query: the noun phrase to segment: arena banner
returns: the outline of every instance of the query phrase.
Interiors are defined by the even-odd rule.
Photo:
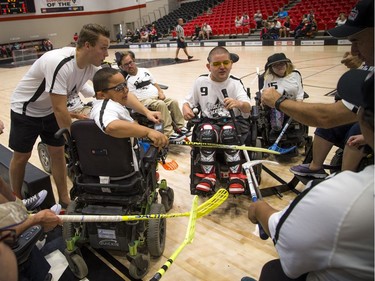
[[[41,7],[41,13],[52,13],[67,12],[71,12],[81,11],[85,10],[81,3],[83,1],[79,0],[42,0],[40,1]]]

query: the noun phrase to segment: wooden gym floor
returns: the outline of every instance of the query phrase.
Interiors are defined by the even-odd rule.
[[[239,280],[244,276],[258,277],[263,264],[272,259],[277,258],[277,254],[270,239],[266,241],[261,240],[256,234],[254,225],[247,219],[247,208],[250,203],[250,198],[244,196],[230,197],[224,204],[211,214],[198,220],[194,242],[184,249],[162,279],[164,280],[205,281],[218,280]],[[333,97],[325,95],[335,89],[339,78],[347,69],[339,63],[344,52],[350,50],[350,46],[251,46],[249,47],[228,47],[229,51],[236,53],[240,56],[240,60],[234,64],[231,74],[242,79],[245,86],[250,87],[252,95],[256,92],[258,87],[257,83],[256,66],[262,71],[269,55],[278,52],[284,52],[292,61],[303,76],[304,89],[311,97],[304,102],[318,102],[329,103],[333,102]],[[206,65],[206,57],[212,47],[188,47],[189,53],[194,56],[194,60],[186,63],[158,64],[153,65],[150,69],[157,82],[170,86],[164,93],[169,97],[177,99],[181,102],[198,76],[208,72]],[[190,210],[192,199],[189,186],[190,164],[190,148],[185,146],[172,146],[167,161],[175,159],[180,167],[174,171],[167,171],[159,167],[160,177],[167,179],[169,186],[174,189],[175,195],[174,208],[169,212],[184,212]],[[15,68],[0,68],[0,72],[2,84],[0,91],[1,98],[0,103],[1,109],[0,118],[5,124],[5,131],[0,137],[0,143],[7,147],[10,127],[10,97],[18,82],[31,66],[24,66]],[[178,247],[184,239],[187,226],[188,218],[172,218],[167,220],[167,231],[166,248],[161,258],[151,260],[151,270],[143,280],[149,280],[160,267]],[[175,48],[152,48],[135,50],[138,59],[173,59],[175,55]],[[301,162],[303,157],[299,156],[277,166],[266,166],[288,182],[292,177],[289,168]],[[273,206],[280,209],[288,205],[296,195],[292,192],[285,192],[283,197],[271,196],[263,198]],[[280,184],[263,171],[262,176],[261,188],[273,186]],[[30,163],[42,169],[35,146]],[[113,62],[116,49],[110,49],[107,61]],[[127,260],[117,253],[113,254],[127,266]],[[186,59],[185,54],[180,50],[179,58]],[[313,135],[314,129],[310,127],[310,134]],[[302,189],[303,185],[299,184],[297,188]],[[200,198],[199,205],[205,200]],[[327,160],[331,159],[332,151]]]

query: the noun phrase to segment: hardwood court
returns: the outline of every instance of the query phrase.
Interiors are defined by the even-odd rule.
[[[239,280],[244,276],[258,277],[263,264],[272,259],[278,257],[271,240],[263,241],[254,233],[255,227],[247,218],[247,208],[250,202],[249,198],[244,196],[230,197],[224,204],[211,214],[198,220],[195,238],[192,244],[187,246],[182,252],[165,275],[162,280],[206,281],[217,280]],[[351,46],[296,46],[258,47],[228,47],[230,51],[239,54],[240,60],[233,66],[232,75],[240,77],[246,87],[250,87],[252,95],[257,91],[257,85],[256,66],[263,70],[268,56],[276,52],[284,52],[292,61],[303,76],[304,89],[311,97],[305,102],[318,102],[329,103],[333,102],[333,98],[324,95],[336,88],[337,80],[348,69],[339,63],[342,56]],[[166,95],[182,101],[183,97],[187,94],[195,79],[201,74],[207,73],[206,60],[210,47],[190,47],[189,52],[196,60],[190,62],[150,68],[158,83],[169,85],[169,89],[165,91]],[[172,146],[167,160],[176,160],[180,167],[174,171],[167,171],[159,167],[160,176],[168,181],[169,186],[173,188],[175,193],[175,199],[174,208],[169,212],[184,212],[190,210],[192,199],[189,186],[190,164],[190,148],[185,146]],[[23,66],[16,68],[8,69],[0,68],[2,84],[0,91],[1,98],[0,103],[1,107],[0,118],[6,125],[5,133],[0,136],[0,143],[7,146],[8,142],[10,121],[9,113],[11,93],[21,78],[30,66]],[[151,270],[144,280],[149,280],[160,267],[181,244],[185,236],[188,218],[173,218],[167,220],[167,234],[166,247],[163,257],[151,260]],[[175,49],[168,48],[136,49],[136,57],[144,59],[165,58],[174,58]],[[287,182],[292,178],[289,167],[302,162],[302,156],[276,166],[267,166]],[[295,196],[294,192],[286,192],[281,199],[276,196],[264,197],[265,201],[280,209],[288,205]],[[261,188],[280,184],[263,172]],[[41,166],[35,146],[30,162],[41,169]],[[111,49],[108,61],[113,62],[115,49]],[[116,257],[127,265],[126,259],[115,252]],[[185,58],[182,51],[179,58]],[[313,134],[314,128],[310,128],[310,134]],[[199,202],[202,203],[204,199],[200,198]],[[302,189],[301,183],[297,188]]]

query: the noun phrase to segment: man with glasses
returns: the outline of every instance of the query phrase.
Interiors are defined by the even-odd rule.
[[[208,62],[206,66],[210,74],[201,75],[195,82],[192,88],[184,101],[183,108],[184,119],[189,120],[195,117],[193,108],[200,108],[201,112],[202,122],[197,129],[198,135],[198,141],[203,142],[230,144],[237,144],[238,142],[235,127],[230,116],[230,112],[232,109],[236,117],[236,125],[240,130],[243,136],[249,133],[249,123],[244,119],[249,117],[251,110],[251,101],[241,80],[230,75],[233,62],[231,59],[231,54],[223,47],[219,46],[212,49],[208,56]],[[214,149],[200,148],[200,163],[201,173],[195,175],[202,180],[197,184],[196,189],[201,191],[208,192],[214,188],[216,182],[215,165],[215,158],[216,152]],[[241,173],[241,161],[240,152],[235,150],[225,150],[224,153],[226,162],[229,168],[229,192],[235,194],[239,194],[244,193],[246,176]],[[226,91],[228,97],[223,96]]]
[[[154,146],[161,148],[165,147],[168,143],[168,138],[163,134],[157,131],[141,125],[133,121],[132,117],[126,107],[130,108],[145,116],[151,121],[155,123],[160,123],[160,112],[151,111],[141,104],[135,96],[129,92],[125,79],[121,73],[116,69],[110,68],[102,68],[94,75],[93,82],[94,90],[96,94],[96,99],[93,103],[93,107],[90,116],[104,133],[114,137],[121,138],[133,137],[140,138],[149,138]]]
[[[145,68],[138,68],[136,64],[134,52],[126,51],[117,55],[117,62],[120,69],[125,73],[128,73],[125,75],[128,85],[129,91],[135,95],[142,104],[151,110],[159,111],[161,114],[161,119],[164,125],[164,134],[171,140],[179,141],[192,134],[184,126],[185,121],[181,112],[178,101],[170,98],[167,98],[149,70]]]

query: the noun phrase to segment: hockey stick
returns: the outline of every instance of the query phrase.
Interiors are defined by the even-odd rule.
[[[270,150],[276,151],[280,153],[281,154],[286,154],[294,150],[295,150],[296,146],[293,146],[289,148],[282,148],[278,146],[278,144],[281,139],[285,133],[289,126],[293,120],[290,116],[287,122],[284,126],[281,132],[273,145],[268,148]]]
[[[258,199],[257,193],[258,194],[261,200],[261,193],[259,189],[259,184],[257,181],[253,168],[251,164],[250,158],[247,151],[243,149],[243,153],[246,160],[246,163],[242,164],[242,168],[243,168],[246,174],[250,191],[253,203],[254,201],[255,203]],[[242,140],[241,132],[237,125],[235,115],[233,109],[229,110],[231,117],[231,118],[237,134],[237,140],[239,144],[242,144],[241,138]],[[258,223],[259,233],[259,235],[262,240],[266,240],[268,239],[268,235],[267,234],[264,230],[260,223]],[[224,97],[224,98],[228,98],[228,94],[226,89],[222,89],[222,93]]]
[[[181,145],[199,147],[213,148],[222,149],[230,149],[248,151],[260,152],[272,154],[276,154],[276,155],[280,154],[279,152],[259,147],[244,146],[238,145],[229,145],[213,143],[196,142],[190,141],[171,141],[169,142],[170,144]]]
[[[112,222],[135,221],[140,220],[161,219],[168,218],[185,217],[190,215],[190,212],[186,212],[184,213],[156,214],[138,215],[123,215],[125,216],[117,215],[57,215],[63,222]],[[219,189],[213,196],[202,204],[197,207],[197,217],[199,218],[206,215],[210,213],[222,204],[227,198],[229,194],[227,190],[223,189]]]
[[[175,251],[153,277],[150,281],[156,281],[161,279],[165,273],[170,267],[177,257],[179,255],[186,245],[191,244],[193,240],[195,235],[196,221],[198,217],[197,216],[197,209],[198,197],[199,196],[195,195],[193,201],[192,208],[190,214],[189,221],[185,238],[183,242]]]

